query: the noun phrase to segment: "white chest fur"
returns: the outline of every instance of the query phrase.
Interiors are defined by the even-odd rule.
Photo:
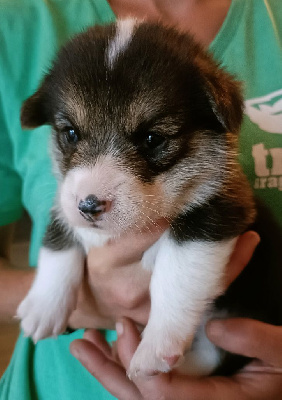
[[[83,246],[86,253],[86,255],[89,251],[91,247],[99,247],[104,245],[112,236],[112,235],[104,233],[103,234],[100,230],[93,228],[85,228],[79,227],[81,228],[75,228],[74,232],[76,236],[79,241]]]

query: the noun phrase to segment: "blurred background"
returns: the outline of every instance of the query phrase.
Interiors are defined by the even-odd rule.
[[[31,223],[29,218],[27,214],[24,214],[23,218],[16,225],[14,241],[12,248],[12,265],[15,265],[21,268],[26,268],[28,265],[28,254],[29,242],[31,227]],[[19,323],[15,321],[11,323],[0,324],[0,375],[1,377],[6,368],[8,364],[12,354],[19,332]]]

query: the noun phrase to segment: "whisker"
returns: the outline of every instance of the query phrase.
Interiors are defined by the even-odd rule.
[[[136,226],[142,236],[143,233],[141,229],[137,224],[135,221],[134,225]]]
[[[168,223],[170,228],[174,233],[176,236],[176,232],[172,224],[173,220],[173,218],[169,217],[162,216],[157,210],[155,210],[145,205],[145,206],[141,204],[142,207],[146,209],[148,209],[154,212],[158,215],[161,215],[161,217],[165,219]],[[179,228],[181,232],[183,231],[181,230],[183,229]],[[142,214],[144,214],[143,212]]]
[[[140,210],[141,213],[148,219],[149,219],[149,220],[156,228],[160,229],[160,225],[155,222],[157,221],[155,221],[147,215]],[[150,231],[149,227],[148,228]],[[151,230],[150,232],[152,233]]]

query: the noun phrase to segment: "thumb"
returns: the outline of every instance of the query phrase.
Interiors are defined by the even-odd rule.
[[[131,264],[141,260],[143,253],[159,239],[162,234],[169,226],[165,218],[154,221],[151,225],[147,224],[144,228],[137,232],[132,231],[119,237],[117,240],[111,240],[103,246],[90,249],[88,257],[89,265],[93,264],[93,268],[105,270],[105,264],[108,269]]]
[[[208,322],[206,329],[209,339],[215,344],[224,349],[233,353],[240,354],[252,358],[257,358],[266,363],[276,367],[282,367],[282,327],[270,325],[262,322],[245,318],[232,318],[225,320],[215,320]]]
[[[116,327],[117,335],[118,333],[117,346],[118,354],[121,362],[127,371],[131,360],[140,342],[140,335],[138,330],[134,323],[130,319],[124,318],[116,323]]]

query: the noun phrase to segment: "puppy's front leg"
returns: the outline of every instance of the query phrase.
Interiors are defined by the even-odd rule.
[[[166,232],[161,238],[151,282],[151,311],[148,323],[143,333],[143,338],[132,359],[128,373],[130,377],[137,374],[149,375],[155,372],[168,372],[178,359],[180,362],[184,351],[190,347],[197,328],[208,305],[212,301],[223,292],[223,276],[226,265],[234,248],[236,239],[218,242],[206,241],[191,241],[179,244]]]
[[[82,249],[65,230],[54,221],[48,228],[44,241],[44,244],[40,251],[38,263],[38,270],[33,284],[29,292],[18,308],[17,315],[21,320],[21,326],[26,336],[31,336],[34,342],[49,336],[56,336],[65,330],[70,313],[75,308],[77,297],[78,288],[83,276],[84,257],[84,253]]]

